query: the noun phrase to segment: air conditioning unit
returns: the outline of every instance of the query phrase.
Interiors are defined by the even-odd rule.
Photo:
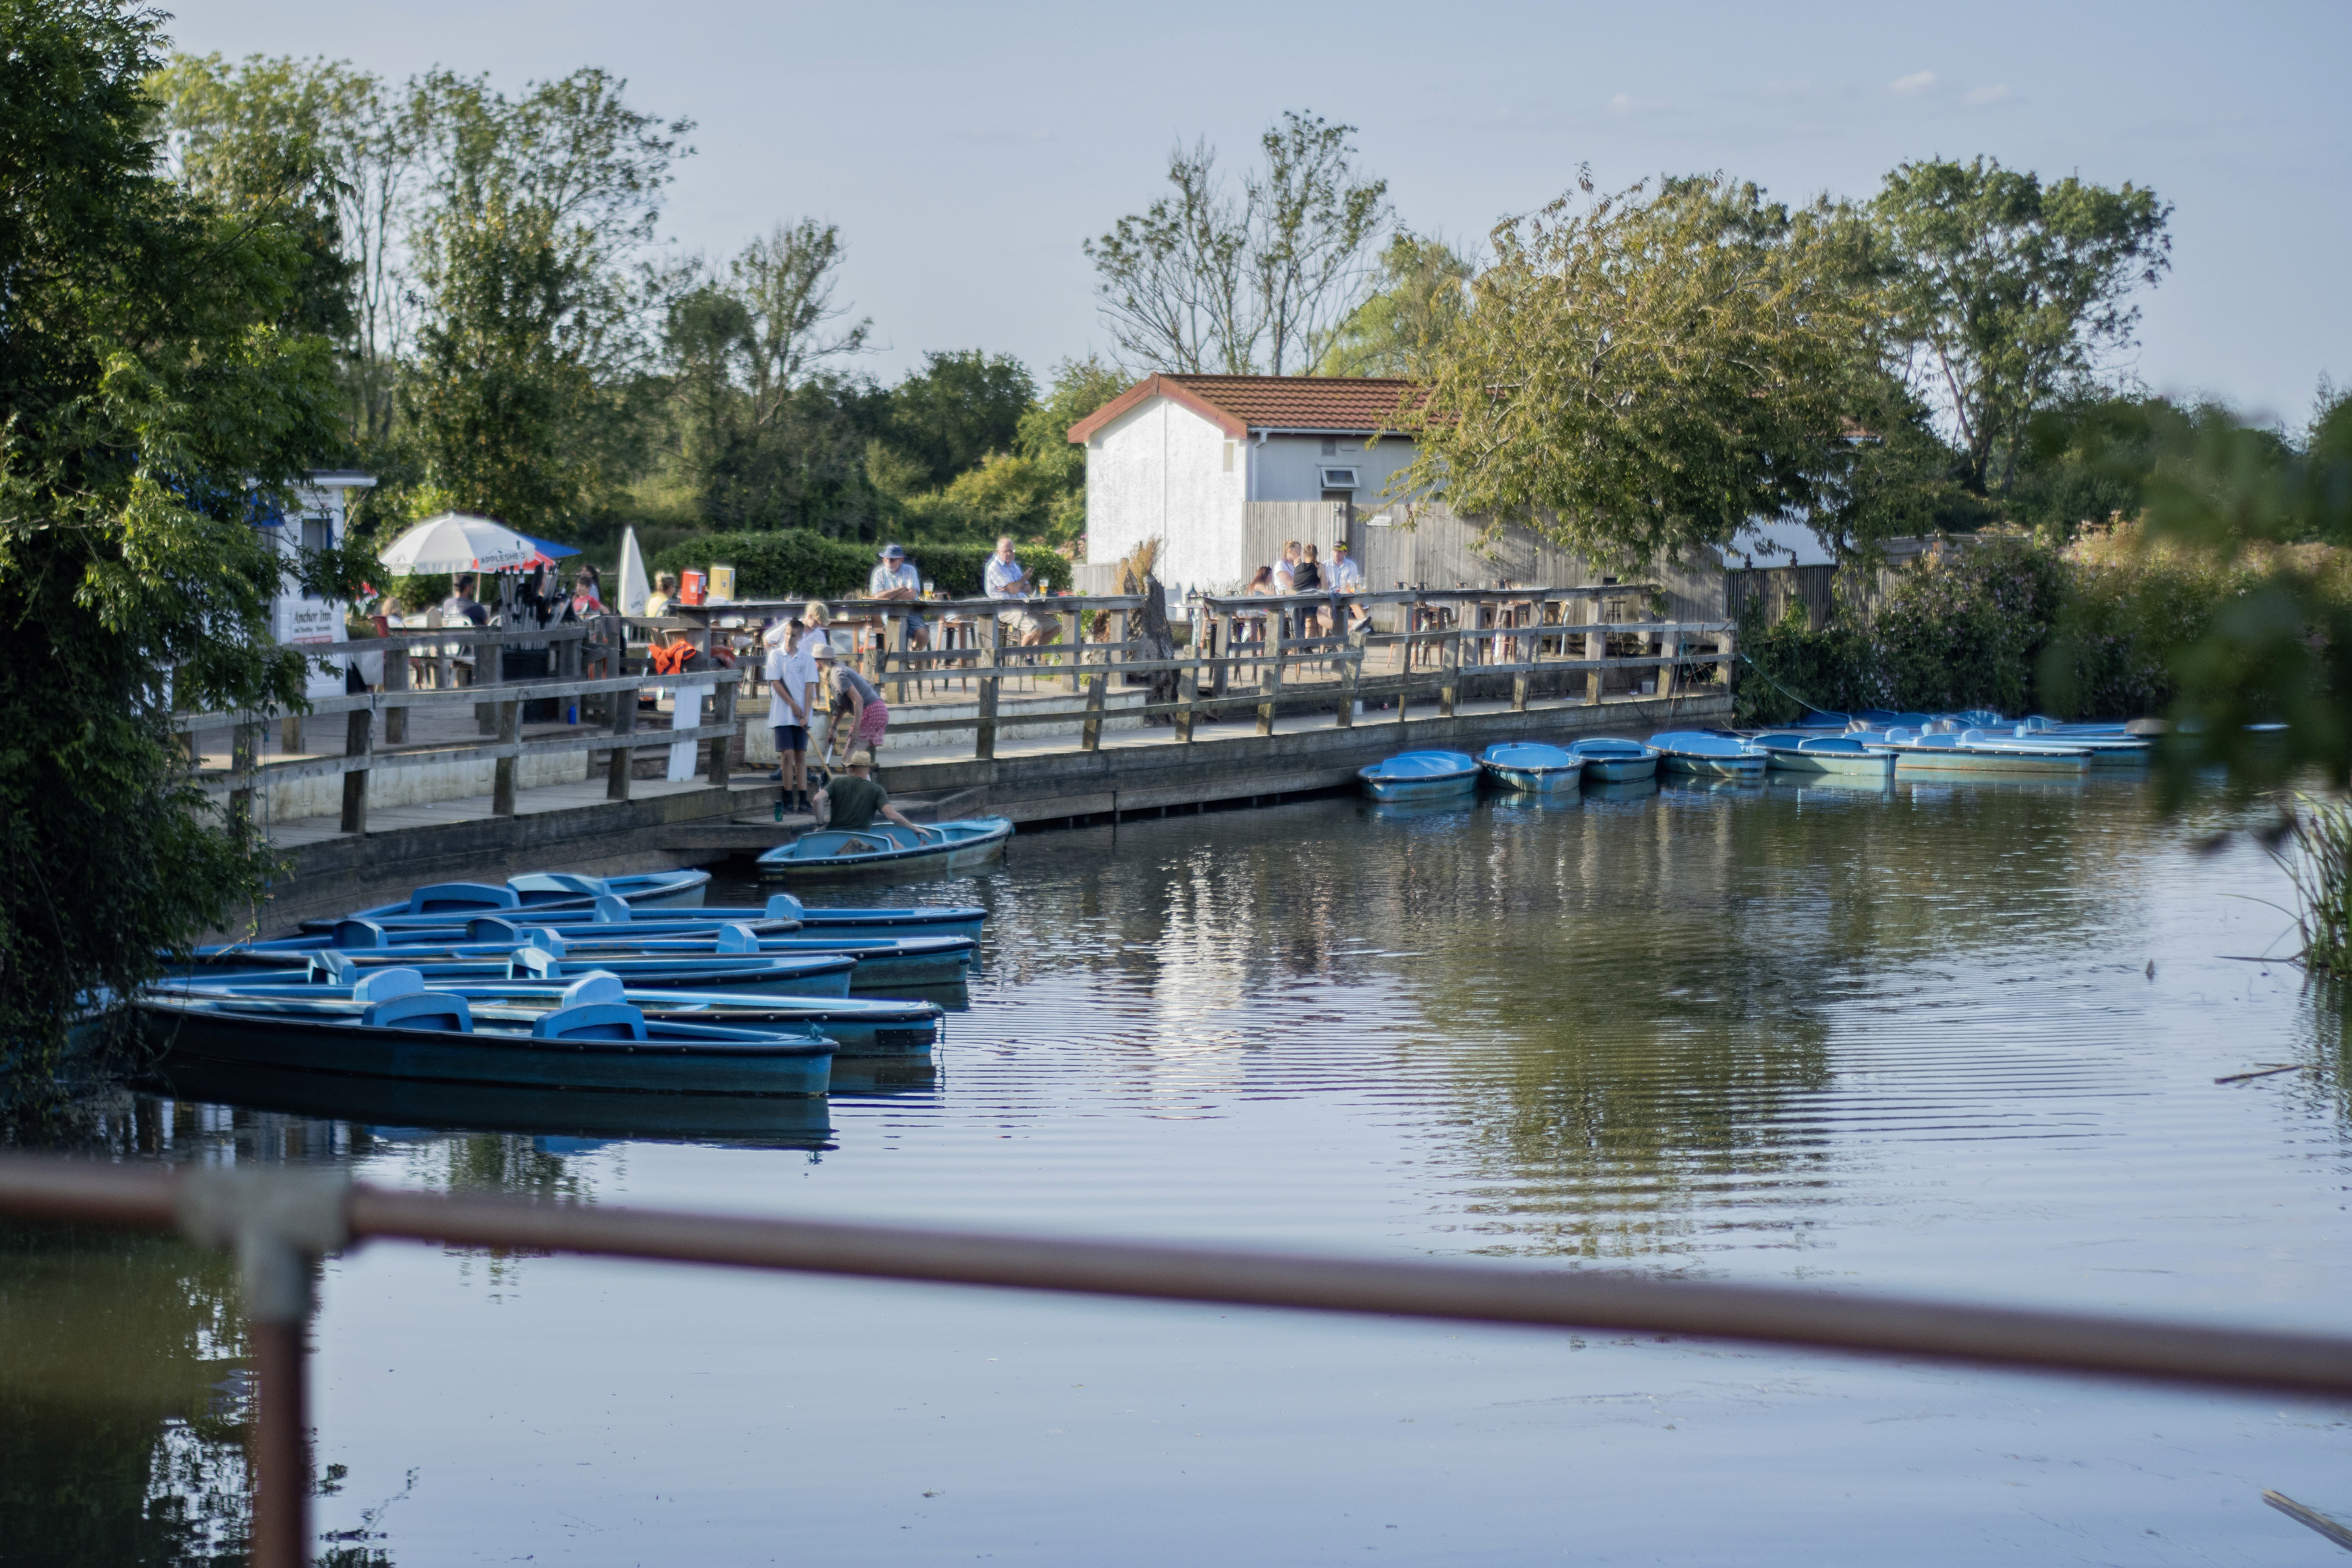
[[[1352,467],[1325,467],[1320,469],[1322,488],[1326,489],[1353,489],[1360,488],[1358,469]]]

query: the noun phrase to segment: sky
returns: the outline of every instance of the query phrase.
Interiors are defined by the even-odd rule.
[[[749,4],[727,0],[405,0],[392,5],[320,5],[314,0],[182,0],[171,33],[190,52],[327,57],[395,80],[438,64],[509,89],[592,64],[625,78],[637,108],[697,121],[664,218],[675,244],[721,258],[780,222],[809,215],[837,224],[849,249],[840,295],[876,325],[866,372],[893,381],[931,350],[971,348],[1017,355],[1044,379],[1060,359],[1108,350],[1081,243],[1150,201],[1173,144],[1204,137],[1237,165],[1268,121],[1294,108],[1356,126],[1360,167],[1387,179],[1400,220],[1467,242],[1571,187],[1582,164],[1604,188],[1665,173],[1724,171],[1792,201],[1823,192],[1863,198],[1904,160],[1988,154],[2016,169],[2148,187],[2174,205],[2172,270],[2144,300],[2138,348],[2116,368],[2164,393],[2213,396],[2300,428],[2322,376],[2352,383],[2352,5],[2005,4],[1928,6],[1805,5],[1236,5],[1202,0],[1181,6]]]

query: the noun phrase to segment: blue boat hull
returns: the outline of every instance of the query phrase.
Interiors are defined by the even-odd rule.
[[[1573,794],[1580,788],[1583,765],[1534,769],[1505,766],[1482,762],[1481,766],[1488,776],[1506,788],[1529,794]]]
[[[1768,758],[1762,755],[1727,757],[1685,755],[1669,752],[1658,759],[1658,765],[1667,773],[1725,780],[1761,780],[1767,771]]]
[[[1767,758],[1770,771],[1813,775],[1835,775],[1878,781],[1891,780],[1895,771],[1895,759],[1892,752],[1812,752],[1773,750]]]
[[[1463,775],[1432,779],[1362,779],[1366,794],[1376,801],[1392,804],[1429,804],[1475,796],[1478,776],[1475,770]]]
[[[836,879],[847,878],[904,879],[940,876],[971,869],[1000,858],[1014,829],[1009,819],[995,817],[933,825],[946,834],[919,837],[888,823],[850,834],[820,830],[761,855],[756,863],[762,876],[798,880]]]
[[[1582,778],[1589,783],[1615,784],[1654,779],[1657,772],[1660,759],[1654,756],[1638,758],[1606,758],[1588,757],[1583,761]]]

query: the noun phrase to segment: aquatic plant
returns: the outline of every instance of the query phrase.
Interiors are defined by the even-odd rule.
[[[2298,930],[2304,945],[2302,960],[2308,973],[2338,978],[2352,976],[2352,801],[2298,795],[2284,821],[2284,834],[2270,842],[2270,852],[2289,877],[2296,893]]]

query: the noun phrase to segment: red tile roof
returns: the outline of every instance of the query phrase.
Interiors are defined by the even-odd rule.
[[[1203,416],[1238,440],[1253,428],[1366,434],[1396,430],[1399,406],[1421,395],[1413,383],[1400,379],[1154,374],[1070,427],[1068,440],[1082,444],[1108,424],[1152,397],[1166,397]]]

